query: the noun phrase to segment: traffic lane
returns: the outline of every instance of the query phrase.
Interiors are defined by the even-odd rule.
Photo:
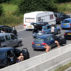
[[[45,51],[34,51],[32,48],[32,43],[33,39],[32,35],[32,31],[20,31],[19,33],[18,31],[19,38],[22,38],[23,44],[25,46],[19,47],[20,49],[25,48],[27,48],[30,54],[30,57],[36,56],[40,54],[45,53]],[[61,34],[59,35],[63,36],[64,35],[64,31],[66,30],[61,30]],[[67,40],[67,44],[70,44],[71,42],[70,40]]]
[[[19,49],[27,48],[30,54],[30,57],[36,56],[40,54],[45,53],[45,51],[34,51],[32,47],[32,43],[33,39],[32,35],[32,31],[22,31],[18,32],[18,34],[19,36],[17,37],[22,38],[23,43],[22,41],[23,45],[22,47],[19,47]]]

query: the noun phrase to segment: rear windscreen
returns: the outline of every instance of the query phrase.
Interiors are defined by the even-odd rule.
[[[40,38],[35,39],[36,42],[43,42],[44,40]]]
[[[68,20],[64,20],[63,23],[70,23],[70,21]]]

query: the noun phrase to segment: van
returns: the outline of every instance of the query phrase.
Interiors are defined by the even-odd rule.
[[[23,19],[24,23],[24,28],[25,30],[30,29],[34,29],[34,26],[30,23],[35,23],[46,22],[51,25],[52,24],[56,24],[56,17],[55,17],[53,12],[47,11],[34,11],[36,12],[25,13],[24,16],[24,21]]]

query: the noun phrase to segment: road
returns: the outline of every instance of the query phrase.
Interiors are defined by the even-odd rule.
[[[36,56],[40,54],[45,53],[45,51],[34,51],[32,48],[32,43],[33,39],[32,35],[32,31],[27,31],[21,30],[23,31],[18,32],[18,37],[21,38],[22,38],[23,44],[23,46],[18,48],[21,48],[19,49],[26,48],[27,48],[30,54],[30,57]],[[71,40],[67,40],[67,44],[65,45],[70,44]],[[64,30],[61,30],[61,35],[65,34],[64,33]]]

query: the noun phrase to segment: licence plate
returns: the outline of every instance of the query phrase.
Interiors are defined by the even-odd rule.
[[[65,23],[64,25],[66,25]]]
[[[40,46],[40,44],[35,44],[38,46]]]
[[[71,33],[68,33],[68,35],[71,35]]]
[[[28,28],[32,28],[32,26],[28,26]]]

